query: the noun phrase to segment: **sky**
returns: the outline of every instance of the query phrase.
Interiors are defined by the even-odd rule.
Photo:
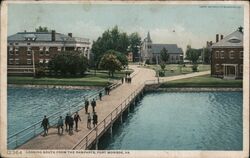
[[[239,5],[187,5],[153,4],[9,4],[8,9],[8,36],[18,32],[27,31],[33,31],[40,26],[45,26],[56,31],[57,32],[66,34],[70,32],[74,34],[72,36],[88,38],[92,41],[97,39],[105,30],[110,29],[117,25],[120,30],[128,33],[137,32],[144,39],[149,31],[154,44],[155,43],[176,44],[185,51],[187,45],[190,45],[194,48],[201,48],[206,45],[206,41],[215,41],[215,37],[217,33],[220,34],[227,35],[236,30],[239,26],[243,26],[244,22],[244,11],[243,6]]]

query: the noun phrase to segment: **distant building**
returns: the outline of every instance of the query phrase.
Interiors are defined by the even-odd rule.
[[[8,57],[8,74],[25,73],[33,73],[33,60],[34,64],[43,63],[48,63],[51,58],[56,54],[62,51],[79,51],[79,53],[83,53],[88,59],[89,57],[90,47],[90,43],[89,39],[83,38],[73,37],[71,32],[66,35],[60,33],[56,33],[54,30],[50,32],[25,32],[27,31],[17,33],[8,37],[8,43],[7,47]]]
[[[216,35],[216,43],[214,43],[211,47],[211,75],[217,77],[219,77],[227,79],[231,79],[242,78],[243,76],[243,28],[239,27],[237,30],[225,37],[224,39],[222,35],[221,36],[221,40],[219,40],[219,34]]]
[[[128,52],[127,56],[128,62],[133,62],[133,53],[132,52]]]
[[[143,40],[141,52],[141,57],[144,62],[147,60],[149,60],[150,63],[154,63],[155,61],[153,60],[159,60],[160,62],[160,53],[163,48],[165,48],[166,49],[168,54],[169,54],[169,61],[168,59],[167,63],[178,63],[183,61],[183,53],[182,49],[177,46],[177,44],[153,44],[153,43],[150,37],[150,34],[149,31],[147,37]]]

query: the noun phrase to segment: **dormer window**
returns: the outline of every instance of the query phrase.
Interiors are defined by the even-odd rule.
[[[232,43],[240,43],[242,41],[236,37],[233,37],[228,40],[228,41]]]

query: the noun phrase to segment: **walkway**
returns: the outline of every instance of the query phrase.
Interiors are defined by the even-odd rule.
[[[96,109],[98,116],[99,123],[101,121],[109,114],[124,100],[147,80],[156,80],[155,73],[153,70],[144,68],[139,68],[135,65],[131,65],[130,68],[134,69],[134,73],[132,75],[132,84],[123,84],[117,88],[112,91],[109,95],[103,97],[102,101],[97,101],[97,105]],[[65,132],[61,137],[57,133],[57,129],[53,128],[49,130],[49,135],[45,137],[39,135],[21,146],[17,149],[70,149],[83,137],[90,131],[86,126],[87,122],[87,116],[85,113],[84,108],[78,112],[82,120],[78,125],[80,130],[77,132],[74,131],[74,134],[70,136]],[[170,77],[166,77],[164,78],[166,81],[179,79],[192,77],[206,74],[210,73],[208,72],[203,72],[195,73],[187,75],[183,75]],[[88,111],[92,111],[91,106],[90,106]]]

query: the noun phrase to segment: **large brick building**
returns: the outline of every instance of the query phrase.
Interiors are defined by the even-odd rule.
[[[90,49],[90,43],[89,39],[83,38],[73,37],[71,32],[66,35],[60,33],[57,33],[53,30],[50,32],[25,32],[27,31],[17,33],[8,37],[8,43],[7,47],[8,57],[8,74],[26,73],[28,74],[34,72],[34,68],[36,64],[41,63],[48,63],[51,58],[52,58],[54,54],[60,53],[62,51],[79,51],[79,53],[83,53],[89,59]],[[34,60],[34,65],[33,63]]]
[[[183,53],[182,49],[177,46],[177,44],[153,44],[153,43],[150,37],[150,33],[148,33],[147,37],[143,40],[141,52],[141,57],[144,62],[147,60],[149,60],[150,63],[153,63],[155,59],[156,60],[160,60],[160,53],[163,48],[165,48],[166,49],[168,54],[169,54],[169,61],[168,59],[167,63],[178,63],[183,61]]]
[[[219,40],[219,36],[217,33],[216,38],[216,43],[214,43],[211,47],[211,75],[216,77],[220,77],[226,79],[233,79],[242,78],[243,76],[243,28],[239,27],[237,30],[225,37],[224,39],[222,35],[221,36],[221,40]]]

